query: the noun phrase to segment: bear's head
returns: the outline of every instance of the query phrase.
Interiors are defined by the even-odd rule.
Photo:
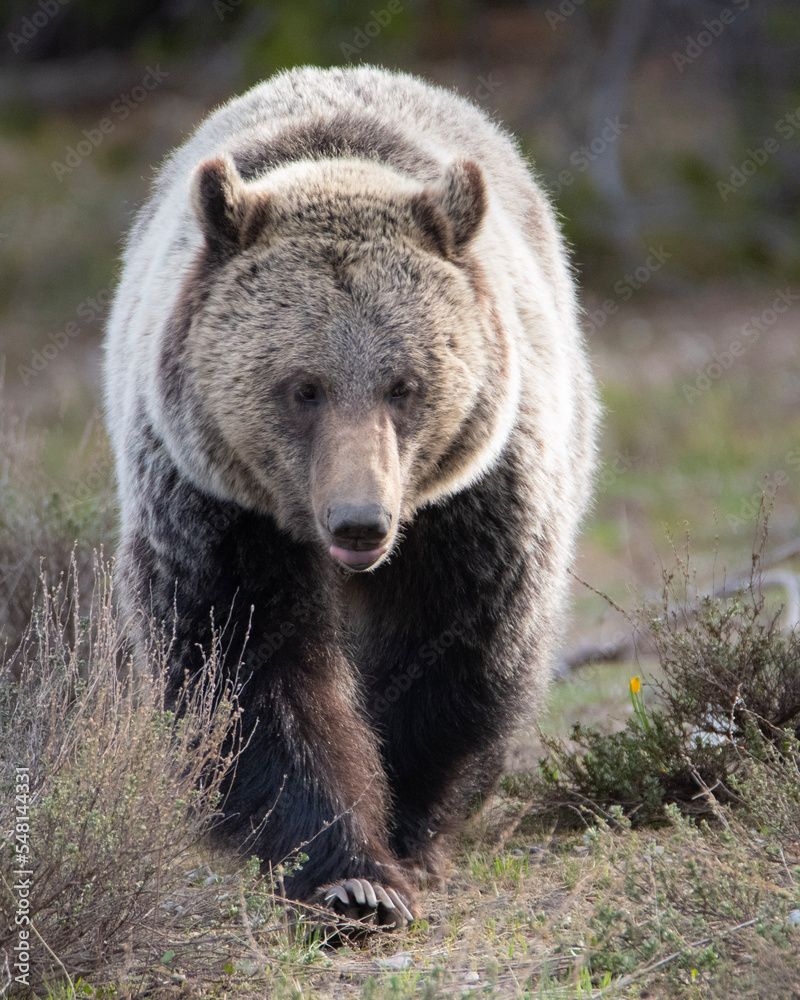
[[[373,569],[385,559],[418,508],[462,489],[485,471],[502,448],[513,422],[515,357],[512,339],[501,323],[474,253],[474,242],[486,215],[488,194],[480,168],[472,162],[454,162],[438,184],[426,186],[379,163],[356,159],[295,162],[272,170],[259,179],[245,183],[227,156],[200,163],[192,180],[192,201],[205,243],[182,332],[166,342],[162,362],[162,394],[194,414],[174,447],[183,470],[220,496],[271,514],[296,539],[321,545],[349,570]]]

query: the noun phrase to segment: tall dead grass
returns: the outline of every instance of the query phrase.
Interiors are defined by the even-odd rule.
[[[3,836],[0,894],[0,955],[12,956],[18,933],[19,893],[13,873],[22,866],[31,871],[27,912],[31,933],[31,989],[65,973],[73,979],[102,969],[103,976],[135,977],[159,961],[185,930],[186,921],[175,922],[190,871],[198,865],[198,844],[217,818],[224,778],[235,765],[239,714],[237,682],[224,679],[219,642],[206,662],[203,677],[172,706],[166,706],[164,661],[171,637],[153,631],[150,655],[153,671],[133,684],[126,679],[123,646],[113,608],[113,587],[107,566],[96,560],[94,591],[86,606],[81,602],[75,565],[52,586],[43,578],[33,616],[18,647],[0,666],[0,826]],[[30,793],[24,818],[16,809],[15,778],[19,767],[28,769]],[[195,891],[191,910],[203,910],[204,898]],[[220,889],[212,877],[208,891],[212,898]],[[27,853],[15,854],[21,842],[30,845]]]

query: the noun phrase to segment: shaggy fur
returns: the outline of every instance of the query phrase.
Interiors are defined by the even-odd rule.
[[[295,899],[312,898],[320,888],[355,876],[395,889],[411,903],[418,869],[437,870],[441,839],[495,783],[510,735],[524,711],[539,706],[563,621],[567,567],[588,494],[597,406],[577,324],[573,284],[552,211],[509,138],[467,101],[408,76],[361,69],[291,71],[259,86],[215,112],[167,162],[131,234],[107,335],[107,410],[116,455],[122,511],[122,542],[117,561],[124,613],[135,623],[137,608],[171,623],[177,608],[174,683],[202,668],[201,646],[209,641],[211,608],[246,649],[245,732],[253,735],[227,799],[227,831],[240,842],[271,808],[272,814],[250,849],[275,864],[302,843],[310,859],[286,888]],[[333,524],[341,512],[377,511],[352,547]],[[377,543],[368,572],[350,571],[340,560]]]

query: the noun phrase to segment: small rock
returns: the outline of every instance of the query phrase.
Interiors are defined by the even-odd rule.
[[[207,864],[203,864],[187,873],[187,879],[191,882],[200,882],[208,876],[212,874],[210,867]]]
[[[465,972],[463,979],[465,983],[472,983],[479,982],[480,978],[479,974],[475,971],[471,971],[466,973]]]
[[[589,848],[584,845],[574,845],[573,848],[573,852],[577,854],[582,855],[588,853]]]
[[[655,845],[652,850],[655,855],[661,855],[665,853],[665,847],[661,845]]]
[[[411,967],[413,963],[413,956],[408,953],[399,953],[384,959],[377,959],[376,962],[379,968],[393,970],[403,970]]]
[[[795,909],[789,913],[787,917],[787,923],[796,926],[800,926],[800,909]]]
[[[525,856],[523,852],[520,850],[515,850],[511,851],[511,856],[517,858],[521,858]]]

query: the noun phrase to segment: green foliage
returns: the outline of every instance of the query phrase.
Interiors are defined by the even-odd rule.
[[[605,809],[612,805],[620,805],[636,817],[637,822],[649,822],[661,816],[664,804],[681,797],[688,803],[697,789],[685,760],[693,742],[682,728],[674,725],[659,712],[651,714],[649,728],[643,728],[637,719],[628,720],[623,732],[608,734],[591,727],[574,726],[571,738],[577,749],[567,749],[560,741],[546,738],[545,744],[551,756],[542,766],[539,774],[546,795],[559,796],[566,793],[571,804],[579,810],[586,803],[599,804]]]
[[[716,601],[706,595],[700,598],[695,620],[688,617],[686,608],[671,611],[666,607],[662,617],[650,619],[650,631],[665,677],[660,689],[667,712],[674,719],[691,724],[707,737],[728,738],[735,743],[743,741],[751,752],[758,753],[761,745],[750,733],[754,727],[763,735],[764,746],[779,745],[784,738],[784,730],[800,729],[800,632],[794,629],[786,633],[780,628],[780,614],[767,616],[755,573],[749,594],[742,594],[728,601]]]
[[[654,708],[647,709],[638,676],[630,684],[633,713],[621,731],[609,733],[594,726],[574,725],[570,743],[555,737],[542,738],[548,753],[536,774],[522,774],[508,780],[503,788],[510,794],[537,801],[541,807],[575,819],[619,807],[638,824],[663,820],[667,806],[676,802],[685,814],[719,817],[719,803],[734,803],[748,812],[753,822],[768,824],[777,837],[800,829],[800,632],[780,627],[780,613],[767,614],[759,586],[759,550],[755,551],[749,590],[726,600],[689,594],[692,578],[687,562],[679,561],[678,575],[666,574],[662,610],[642,607],[631,620],[643,642],[657,653],[662,677],[652,691],[660,696]]]

